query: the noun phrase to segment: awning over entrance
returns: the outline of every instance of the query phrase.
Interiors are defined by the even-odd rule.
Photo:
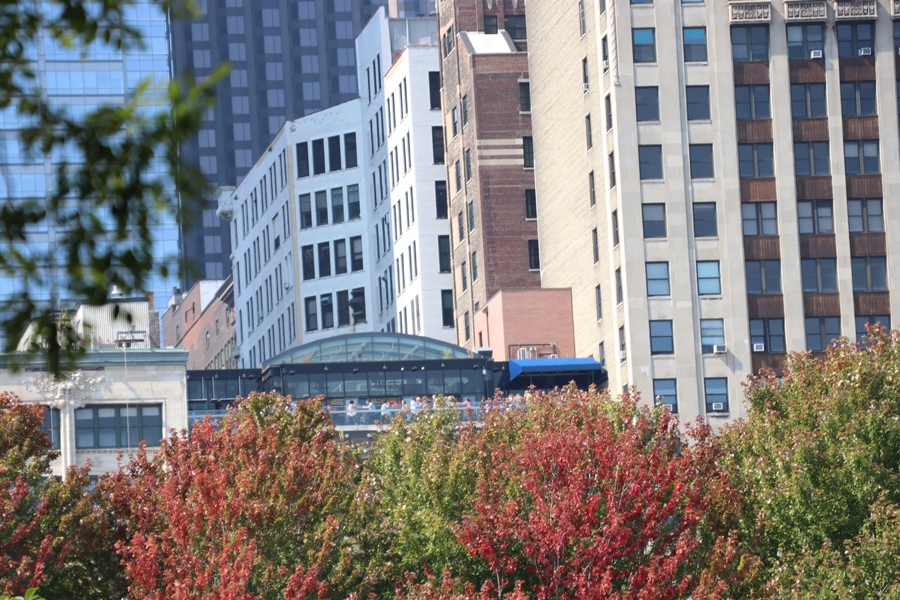
[[[522,374],[561,374],[603,370],[602,364],[593,358],[551,358],[549,359],[539,359],[509,360],[509,367],[510,381]]]

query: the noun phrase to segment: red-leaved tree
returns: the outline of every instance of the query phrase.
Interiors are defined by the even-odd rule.
[[[728,534],[732,508],[740,505],[723,471],[717,466],[718,451],[706,426],[694,426],[689,437],[680,433],[677,420],[664,409],[641,407],[635,397],[627,394],[619,403],[606,395],[572,389],[546,395],[536,394],[524,411],[511,411],[489,419],[479,440],[485,461],[481,464],[473,514],[466,520],[459,536],[470,552],[487,560],[495,578],[486,584],[482,596],[498,597],[521,581],[525,591],[539,598],[590,599],[631,598],[652,599],[718,597],[745,574],[752,561],[746,560]]]
[[[73,548],[74,541],[67,534],[65,528],[66,517],[74,510],[84,510],[82,488],[87,482],[87,469],[72,470],[65,481],[58,481],[50,477],[51,462],[58,456],[49,439],[41,430],[44,410],[40,405],[23,403],[14,394],[3,392],[0,396],[0,594],[23,594],[29,588],[44,584],[54,567],[60,565]]]
[[[130,582],[130,595],[150,600],[292,598],[329,597],[328,572],[336,556],[333,541],[350,495],[356,468],[348,449],[335,440],[335,429],[317,401],[290,404],[287,399],[255,393],[243,401],[217,425],[208,420],[195,426],[191,434],[171,435],[153,457],[142,451],[129,465],[100,484],[101,494],[115,518],[123,525],[118,549]]]

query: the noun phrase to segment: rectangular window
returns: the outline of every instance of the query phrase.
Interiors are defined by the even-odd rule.
[[[667,234],[665,204],[659,203],[653,204],[642,204],[643,234],[644,238],[665,238]]]
[[[606,130],[609,131],[612,129],[613,125],[612,109],[611,100],[611,96],[607,95],[604,100],[606,119]]]
[[[768,43],[769,33],[767,25],[753,25],[749,26],[734,26],[731,28],[732,46],[732,54],[734,62],[763,61],[768,62],[769,58]]]
[[[806,333],[806,340],[807,350],[814,351],[823,351],[837,339],[840,337],[840,317],[834,316],[832,317],[808,317],[805,319]]]
[[[856,325],[856,338],[858,343],[865,343],[865,338],[868,334],[868,326],[882,325],[886,330],[890,331],[891,327],[891,320],[890,315],[873,315],[861,316],[857,315],[855,319]]]
[[[348,133],[344,135],[344,160],[347,169],[355,168],[358,166],[356,136],[356,133]]]
[[[298,177],[306,177],[310,175],[309,154],[308,142],[302,142],[297,144],[296,145],[296,154]]]
[[[361,236],[350,237],[351,263],[351,271],[355,272],[362,271],[364,267],[363,262],[363,249]]]
[[[596,264],[599,262],[600,258],[599,245],[598,232],[597,228],[592,228],[592,249],[593,263]]]
[[[767,177],[774,177],[773,147],[772,143],[756,143],[754,144],[738,144],[739,168],[740,178]]]
[[[791,96],[792,118],[813,118],[826,116],[826,108],[825,83],[809,83],[807,84],[791,84]]]
[[[770,102],[770,89],[768,85],[735,85],[735,95],[736,117],[739,120],[756,119],[767,119],[771,117]]]
[[[470,318],[469,313],[467,310],[464,314],[464,338],[467,342],[470,338]]]
[[[826,175],[830,174],[829,143],[826,141],[818,142],[802,142],[794,144],[795,168],[795,176]]]
[[[579,0],[578,5],[579,29],[580,36],[584,36],[586,32],[585,4],[584,0]]]
[[[693,203],[693,215],[694,237],[717,237],[717,218],[716,205],[713,201],[703,203]]]
[[[470,149],[465,149],[464,154],[464,165],[466,180],[468,181],[472,179],[473,175],[473,171],[471,155]]]
[[[851,267],[853,287],[854,291],[888,291],[886,267],[886,257],[855,257],[851,258]]]
[[[621,274],[621,268],[617,268],[615,271],[616,295],[617,305],[623,304],[623,284]]]
[[[670,354],[674,353],[673,327],[671,320],[653,320],[649,321],[651,354]]]
[[[429,87],[430,109],[433,110],[440,110],[441,106],[441,84],[439,71],[429,71]]]
[[[525,215],[526,219],[536,219],[537,217],[536,194],[534,189],[525,189]]]
[[[587,58],[582,58],[582,75],[583,91],[587,93],[589,81],[589,67]]]
[[[601,287],[598,283],[595,287],[595,306],[597,319],[598,321],[602,320],[603,315],[602,302],[602,291]]]
[[[666,378],[668,379],[653,379],[653,385],[654,401],[655,405],[667,407],[672,414],[678,414],[676,379]]]
[[[313,164],[313,173],[317,175],[325,173],[326,169],[324,139],[312,140]]]
[[[614,152],[611,152],[608,157],[609,171],[609,188],[611,189],[616,186],[616,177],[615,160],[615,156]]]
[[[786,352],[786,348],[784,328],[784,320],[781,318],[772,318],[770,319],[750,319],[749,325],[751,340],[751,347],[753,352],[772,352],[781,353]]]
[[[101,405],[89,405],[75,410],[76,448],[135,448],[143,441],[150,447],[159,447],[162,437],[162,405],[121,406]]]
[[[60,449],[60,430],[61,426],[60,417],[60,410],[56,408],[45,407],[44,408],[44,417],[40,428],[42,433],[46,434],[50,441],[53,449]]]
[[[470,201],[466,203],[468,230],[471,232],[475,230],[476,225],[475,218],[474,202]]]
[[[348,268],[347,259],[347,253],[346,240],[335,240],[333,243],[334,250],[335,270],[335,275],[346,273]]]
[[[625,330],[624,326],[620,326],[618,334],[619,339],[620,355],[620,362],[624,362],[626,360],[627,340],[625,334]]]
[[[798,201],[797,205],[798,211],[799,234],[821,234],[834,233],[832,200],[827,199],[825,200],[803,201]]]
[[[464,223],[464,216],[462,211],[460,211],[457,216],[458,243],[463,241],[465,238],[465,233],[466,229]]]
[[[468,96],[464,95],[461,100],[461,116],[463,127],[467,124],[469,120],[469,111]]]
[[[698,294],[703,295],[717,295],[721,294],[719,261],[697,261]]]
[[[701,345],[701,350],[703,354],[715,353],[715,346],[725,346],[724,323],[723,319],[700,319]]]
[[[592,133],[591,116],[586,114],[585,119],[585,126],[586,142],[587,148],[589,151],[592,147]]]
[[[646,262],[646,268],[647,290],[647,296],[670,296],[669,268],[668,262]]]
[[[663,178],[662,157],[661,145],[638,145],[639,157],[640,180],[657,180]]]
[[[320,297],[321,319],[322,329],[329,329],[334,327],[334,315],[332,294],[325,294]]]
[[[528,247],[529,269],[532,270],[540,270],[540,265],[539,244],[538,240],[528,240]]]
[[[655,86],[649,87],[635,87],[636,115],[637,121],[659,121],[659,106],[658,87]]]
[[[333,223],[344,223],[344,211],[343,188],[333,188],[331,191],[331,197],[332,219]]]
[[[463,260],[460,266],[461,287],[462,291],[466,291],[468,288],[468,281],[467,262]]]
[[[442,327],[453,327],[454,323],[453,294],[452,290],[441,290],[442,323]]]
[[[844,142],[845,166],[845,171],[847,175],[862,174],[875,174],[880,173],[879,146],[878,140],[853,140]]]
[[[301,248],[302,262],[302,274],[303,280],[311,280],[315,279],[315,254],[313,245],[306,245]]]
[[[493,15],[485,15],[483,19],[483,32],[486,34],[498,34],[498,23],[497,16]]]
[[[706,409],[708,413],[729,412],[728,399],[727,378],[717,378],[704,378],[704,390]]]
[[[331,275],[331,266],[330,245],[328,242],[318,243],[318,259],[319,277],[326,277]]]
[[[851,23],[839,23],[835,24],[835,28],[838,44],[838,52],[839,58],[854,58],[862,56],[870,56],[873,54],[874,42],[874,22],[868,21],[863,22]]]
[[[686,86],[686,95],[687,117],[688,121],[701,120],[710,120],[709,86],[705,85],[694,85],[692,86]]]
[[[533,138],[530,136],[526,136],[522,138],[523,144],[523,162],[525,168],[534,168],[534,153]]]
[[[616,247],[619,245],[619,230],[618,215],[617,210],[613,210],[611,214],[611,222],[612,232],[613,246]]]
[[[348,219],[351,220],[359,219],[361,217],[361,213],[359,197],[359,187],[356,183],[347,187],[348,209]]]
[[[806,293],[821,293],[837,292],[836,258],[805,258],[801,260],[801,273],[802,291]]]
[[[747,291],[748,294],[782,294],[780,266],[780,259],[767,259],[765,260],[749,260],[745,261],[745,267]]]
[[[337,294],[337,322],[338,326],[348,326],[350,322],[349,295],[349,291],[339,291]]]
[[[788,58],[791,60],[802,60],[819,59],[823,58],[824,44],[824,25],[818,24],[805,24],[787,25]]]
[[[434,164],[444,164],[444,143],[443,128],[440,126],[432,126],[432,144],[433,160]]]
[[[326,191],[320,191],[315,193],[316,226],[329,225],[328,203]]]
[[[589,191],[589,198],[590,206],[596,206],[596,195],[595,180],[594,171],[590,171],[588,175]]]
[[[450,243],[449,235],[438,235],[438,242],[439,264],[439,273],[449,273],[451,270]]]
[[[633,43],[634,63],[656,63],[655,32],[655,28],[633,28]]]
[[[477,281],[478,277],[477,256],[477,252],[473,251],[470,258],[471,278],[473,282]]]
[[[299,197],[300,219],[300,225],[301,229],[312,228],[312,217],[311,198],[310,194],[301,194]]]
[[[329,171],[333,172],[341,170],[343,169],[342,160],[341,143],[340,136],[332,136],[328,138],[329,166]]]
[[[863,116],[876,114],[876,90],[874,81],[859,81],[855,82],[842,82],[840,86],[841,96],[842,116]]]
[[[457,194],[462,190],[462,173],[461,168],[460,161],[456,161],[454,164],[454,170],[455,188]]]
[[[707,62],[706,27],[684,27],[683,32],[684,56],[684,62]]]
[[[527,40],[526,19],[525,15],[506,15],[504,18],[504,28],[513,40]]]
[[[743,236],[765,236],[778,234],[777,224],[776,203],[772,202],[761,202],[759,203],[746,203],[742,204],[742,214]]]
[[[313,296],[304,298],[305,310],[305,322],[306,324],[305,331],[310,332],[318,330],[317,303],[317,299]]]
[[[691,174],[691,179],[710,179],[714,177],[713,156],[712,144],[690,144],[689,147]]]
[[[531,112],[530,82],[519,82],[519,88],[520,110],[522,112]]]
[[[436,219],[448,219],[448,205],[446,181],[435,181],[435,197]]]
[[[458,136],[459,127],[459,123],[458,108],[454,106],[451,111],[451,125],[452,137]]]
[[[850,233],[871,232],[884,232],[884,222],[882,198],[873,198],[871,199],[848,199],[848,206],[849,228]]]

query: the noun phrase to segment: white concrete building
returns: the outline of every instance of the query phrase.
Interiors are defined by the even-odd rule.
[[[437,35],[433,18],[391,19],[380,8],[357,40],[357,63],[361,98],[287,123],[239,186],[219,189],[219,216],[231,221],[239,365],[242,369],[260,366],[285,350],[321,338],[358,331],[398,331],[451,340],[454,333],[441,314],[443,290],[451,290],[450,275],[438,269],[438,236],[447,234],[446,210],[437,206],[446,205],[442,148],[439,159],[431,144],[432,127],[440,127],[440,112],[431,100],[432,74],[438,71]]]

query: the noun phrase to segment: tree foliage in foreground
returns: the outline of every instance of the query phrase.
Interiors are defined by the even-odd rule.
[[[335,440],[335,428],[317,400],[290,404],[287,399],[253,393],[224,417],[218,427],[208,418],[195,426],[189,438],[185,433],[168,436],[155,456],[142,451],[127,467],[98,484],[113,520],[124,524],[117,545],[130,586],[130,595],[135,598],[177,600],[185,599],[326,598],[332,595],[329,577],[337,556],[335,546],[358,468],[347,446]]]
[[[71,470],[64,482],[51,477],[50,463],[58,454],[42,430],[43,407],[21,403],[14,394],[0,392],[0,593],[15,595],[26,593],[26,589],[47,584],[48,580],[60,575],[66,561],[77,549],[78,541],[72,539],[71,524],[90,515],[91,509],[83,494],[83,488],[87,483],[87,469]]]
[[[174,81],[146,82],[133,91],[123,106],[99,106],[82,117],[73,115],[66,105],[51,101],[40,86],[35,51],[42,35],[76,53],[93,45],[105,45],[120,51],[141,46],[140,32],[126,22],[125,13],[136,4],[133,0],[23,2],[15,0],[0,0],[0,109],[13,109],[23,124],[22,138],[26,152],[39,156],[58,155],[52,190],[42,199],[19,199],[4,173],[0,211],[0,272],[23,282],[3,308],[9,316],[2,322],[6,351],[13,351],[29,324],[40,341],[32,350],[44,352],[51,372],[71,367],[84,348],[67,321],[58,317],[56,300],[79,301],[88,304],[105,304],[114,285],[127,294],[146,291],[151,274],[168,274],[175,266],[175,261],[160,261],[153,248],[153,229],[163,222],[180,222],[190,214],[205,185],[197,169],[182,163],[178,148],[197,131],[203,111],[212,104],[212,88],[220,73],[197,85]],[[55,247],[26,244],[29,229],[52,222],[59,233]],[[191,0],[150,0],[173,16],[185,15],[192,5]],[[47,280],[53,267],[68,275],[67,283],[59,290]],[[52,302],[37,302],[32,291],[49,289]],[[152,102],[171,103],[171,110],[152,109]]]
[[[845,340],[828,350],[825,361],[807,354],[790,355],[783,380],[769,373],[752,379],[747,391],[748,419],[724,430],[725,465],[744,498],[745,518],[739,523],[744,544],[755,549],[765,563],[767,583],[756,594],[778,597],[831,598],[896,598],[900,592],[900,413],[900,333],[878,331],[861,346]]]

